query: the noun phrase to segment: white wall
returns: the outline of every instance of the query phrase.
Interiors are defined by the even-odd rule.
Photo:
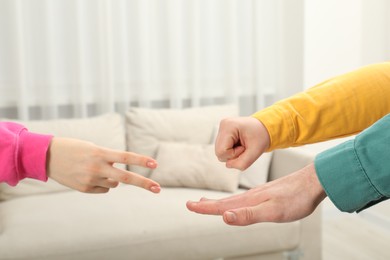
[[[390,5],[389,1],[383,0],[329,0],[325,1],[319,0],[305,0],[304,29],[304,87],[308,88],[326,79],[352,70],[367,64],[379,62],[389,59],[390,48],[389,47],[389,9]]]

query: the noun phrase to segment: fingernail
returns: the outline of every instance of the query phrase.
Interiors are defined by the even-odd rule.
[[[188,210],[193,211],[194,211],[194,207],[196,206],[196,203],[192,201],[187,201],[186,206]]]
[[[148,166],[146,167],[155,168],[157,164],[156,163],[152,161],[148,161],[146,165]]]
[[[225,212],[226,221],[230,223],[234,222],[236,221],[236,217],[235,213],[231,212]]]
[[[155,193],[159,193],[161,191],[161,187],[159,186],[152,186],[150,189],[151,191]]]

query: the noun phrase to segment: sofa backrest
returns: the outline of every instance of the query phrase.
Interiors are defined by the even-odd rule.
[[[131,108],[126,114],[126,123],[127,141],[128,149],[133,152],[153,157],[155,157],[160,143],[165,142],[176,142],[192,144],[212,144],[214,134],[221,119],[228,117],[234,117],[239,115],[239,110],[237,105],[222,105],[220,106],[210,106],[182,109],[159,109],[137,108]],[[147,177],[151,175],[151,170],[131,165],[130,170],[131,170]]]
[[[188,149],[194,149],[194,145],[214,145],[220,122],[223,118],[239,116],[239,107],[233,104],[231,105],[210,106],[184,109],[160,109],[132,108],[126,114],[126,128],[128,149],[133,152],[150,156],[154,158],[159,155],[158,153],[160,144],[168,143],[180,143],[188,145]],[[245,188],[252,188],[267,181],[270,162],[273,153],[267,153],[262,156],[250,167],[239,175],[238,185]],[[131,165],[130,170],[148,177],[155,177],[157,174],[151,175],[151,170]],[[172,180],[166,183],[177,186],[182,183],[180,179]],[[186,161],[196,160],[196,158],[187,158]],[[194,184],[189,187],[200,187]],[[183,171],[179,167],[176,171]],[[186,157],[180,156],[183,161]],[[170,170],[175,170],[171,166]],[[194,175],[193,179],[198,179]],[[161,178],[156,179],[161,182]],[[189,167],[188,171],[192,170]],[[207,174],[214,174],[210,172]],[[209,157],[215,156],[214,154]]]

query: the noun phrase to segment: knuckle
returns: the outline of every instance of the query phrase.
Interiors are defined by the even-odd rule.
[[[92,148],[91,149],[90,154],[91,152],[91,157],[97,160],[99,160],[104,157],[105,153],[104,149],[102,149],[102,148],[95,145],[94,145],[90,147]]]
[[[120,177],[120,181],[124,183],[130,183],[132,180],[132,176],[128,174],[122,174]]]
[[[220,121],[220,125],[219,123],[220,127],[224,127],[227,123],[229,120],[228,118],[224,118]]]
[[[120,159],[121,161],[120,162],[124,164],[128,164],[130,160],[129,156],[130,157],[128,154],[122,154],[121,158]]]
[[[227,152],[223,147],[220,147],[216,146],[215,149],[215,154],[219,161],[222,162],[226,162],[230,157]]]
[[[228,118],[223,118],[220,122],[220,126],[223,127],[227,126],[225,125],[230,125],[233,120],[231,117],[226,117]]]
[[[221,157],[219,157],[217,156],[218,161],[221,162],[226,162],[226,160],[225,160]]]
[[[218,159],[218,160],[222,162],[224,159],[223,159],[225,151],[221,148],[220,147],[216,147],[215,149],[215,153]]]
[[[223,207],[223,203],[220,201],[215,201],[215,205],[217,210],[217,214],[220,215],[224,215],[222,214],[226,211],[225,210]]]
[[[252,209],[248,208],[247,207],[244,211],[244,221],[247,223],[254,223],[255,219],[254,213]]]
[[[86,163],[86,165],[84,167],[84,172],[85,172],[87,177],[93,178],[93,176],[99,175],[102,169],[102,166],[98,164],[100,163],[94,162],[88,162],[90,163]]]

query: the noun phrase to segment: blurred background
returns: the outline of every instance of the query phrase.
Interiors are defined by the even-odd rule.
[[[390,2],[385,0],[309,0],[91,0],[0,0],[0,117],[15,119],[40,119],[86,117],[113,111],[123,113],[131,106],[179,108],[228,103],[240,103],[242,115],[246,115],[329,78],[368,64],[388,60],[390,55]]]
[[[209,105],[235,103],[240,105],[241,115],[248,115],[294,93],[300,92],[325,80],[369,64],[388,61],[390,57],[390,1],[382,0],[158,0],[0,0],[0,118],[31,120],[66,118],[84,118],[110,112],[124,113],[129,107],[172,108],[176,109]],[[342,214],[328,201],[324,201],[324,259],[390,259],[386,247],[390,237],[390,205],[385,202],[357,215]]]

